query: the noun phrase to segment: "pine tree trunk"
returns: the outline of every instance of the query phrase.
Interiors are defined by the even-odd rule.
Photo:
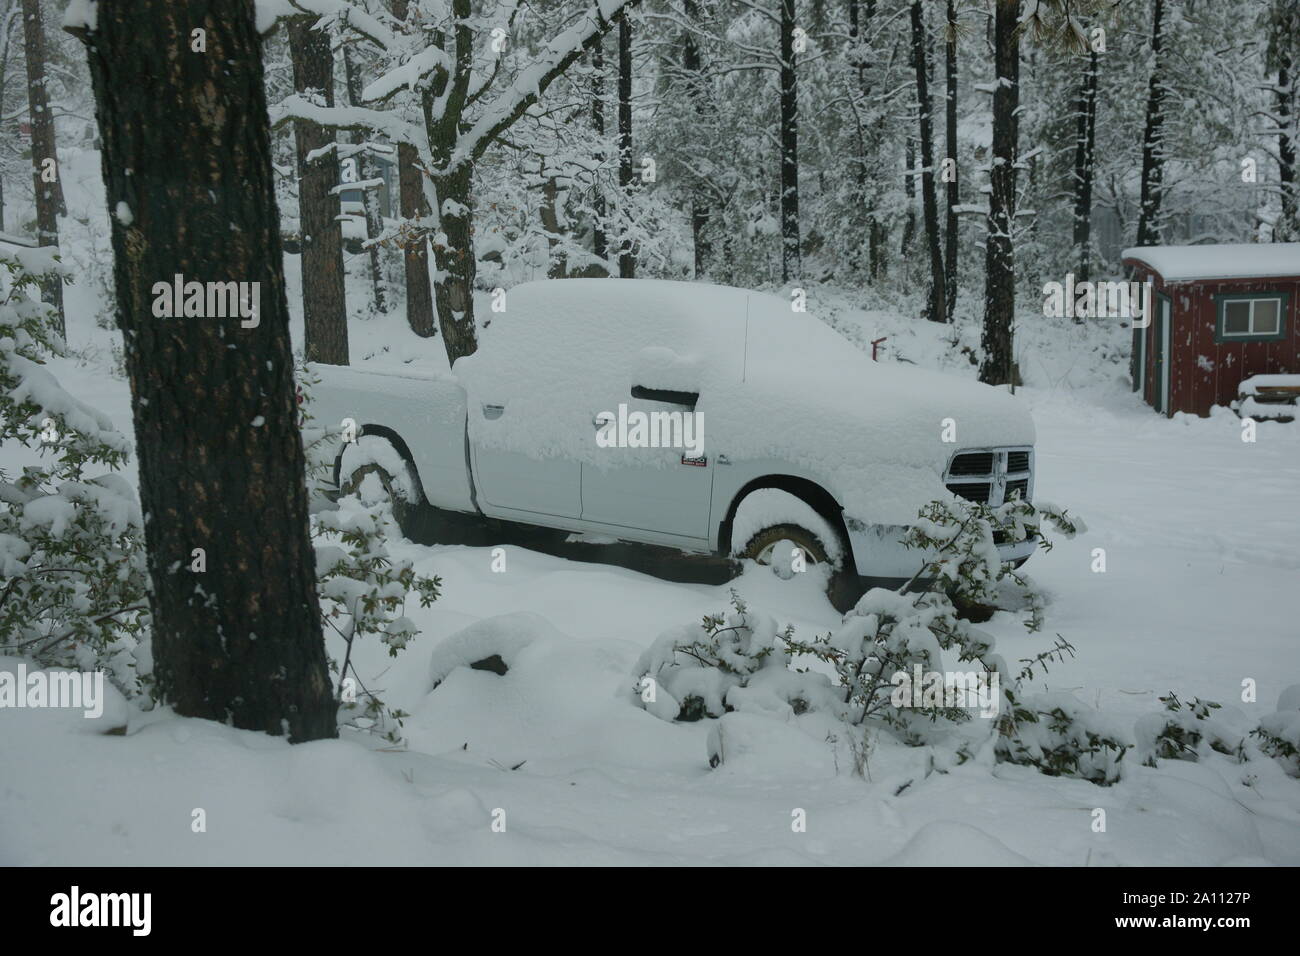
[[[476,269],[472,240],[473,211],[471,189],[472,165],[465,161],[448,173],[432,177],[441,210],[440,227],[447,244],[437,242],[433,244],[438,281],[434,285],[435,302],[449,363],[477,350],[477,341],[472,294]]]
[[[915,180],[916,153],[915,138],[908,135],[905,146],[905,161],[904,194],[907,201],[905,218],[900,245],[900,255],[903,260],[903,267],[910,275],[910,255],[915,235],[916,216],[915,211],[916,185]]]
[[[957,209],[960,204],[960,187],[957,166],[957,103],[958,84],[957,65],[957,20],[954,0],[947,0],[946,8],[945,67],[946,89],[945,116],[945,149],[950,168],[946,181],[945,257],[946,322],[953,323],[957,296],[958,251],[959,245],[959,223]]]
[[[868,171],[878,153],[878,142],[875,130],[869,129],[863,132],[861,151],[857,165],[857,193],[859,200],[868,210],[865,222],[868,261],[867,280],[873,284],[883,278],[886,259],[884,233],[874,210],[875,190],[869,184]],[[875,0],[849,0],[849,28],[850,42],[855,46],[860,44],[862,36],[874,17],[876,6]],[[868,92],[864,59],[860,52],[854,55],[852,63],[856,70],[858,90],[865,97]]]
[[[434,300],[428,265],[428,240],[423,231],[402,241],[406,295],[406,313],[409,327],[420,337],[434,337],[437,329],[434,312]],[[424,194],[423,175],[417,165],[418,153],[415,147],[405,144],[398,144],[399,210],[401,218],[408,221],[430,216],[430,209]]]
[[[1278,120],[1279,183],[1281,194],[1281,208],[1277,227],[1272,231],[1275,242],[1292,242],[1300,239],[1300,190],[1297,185],[1297,146],[1295,135],[1297,104],[1296,86],[1297,58],[1300,54],[1296,48],[1300,41],[1300,10],[1293,4],[1286,12],[1278,11],[1276,25],[1279,35],[1277,42],[1278,76],[1275,97],[1275,110]]]
[[[560,216],[559,185],[556,175],[546,175],[547,169],[546,157],[542,156],[539,160],[540,173],[545,176],[542,189],[543,199],[539,212],[543,229],[547,233],[548,249],[548,264],[547,277],[553,279],[565,278],[567,274],[567,258],[562,251],[556,252],[560,237],[564,231]]]
[[[606,156],[604,146],[605,127],[604,98],[605,94],[603,36],[592,45],[592,126],[598,140],[601,144],[596,159],[599,167],[603,167]],[[607,214],[607,206],[599,174],[594,181],[593,215],[593,255],[603,263],[608,275],[608,243],[605,225]]]
[[[1136,246],[1158,245],[1161,240],[1160,216],[1163,194],[1164,155],[1163,150],[1163,102],[1165,93],[1164,80],[1165,65],[1162,53],[1162,20],[1164,0],[1154,0],[1152,35],[1152,46],[1154,64],[1150,80],[1143,143],[1140,210]]]
[[[404,263],[405,305],[408,325],[419,337],[431,337],[436,334],[437,326],[434,310],[434,299],[428,265],[428,241],[424,230],[416,230],[414,235],[409,235],[401,241]],[[414,145],[398,144],[399,216],[408,222],[431,214],[424,190],[423,174],[417,166],[418,153]],[[407,21],[410,0],[392,0],[393,16],[400,21]]]
[[[780,0],[780,137],[781,159],[780,178],[781,190],[782,282],[790,282],[802,275],[799,212],[797,91],[795,53],[793,47],[796,22],[795,0]]]
[[[630,229],[627,207],[633,190],[632,99],[632,35],[630,18],[625,15],[619,20],[618,47],[618,101],[619,157],[619,181],[624,207],[620,219],[622,232],[619,243],[619,277],[624,278],[633,278],[635,274],[635,257],[632,243],[626,232]]]
[[[1074,169],[1074,220],[1073,241],[1078,259],[1077,278],[1080,282],[1089,280],[1090,273],[1092,189],[1094,172],[1096,101],[1098,54],[1092,49],[1081,85],[1076,110],[1076,147]]]
[[[160,691],[177,712],[302,741],[336,736],[335,713],[322,637],[293,374],[293,366],[260,45],[252,0],[232,0],[215,16],[211,4],[194,0],[100,2],[95,30],[78,32],[87,47],[102,142],[102,165],[114,258],[115,297],[131,388],[151,586],[154,671]],[[243,328],[241,318],[156,318],[154,283],[169,287],[178,274],[192,282],[260,282],[256,327]],[[195,55],[184,41],[197,26],[206,30],[206,53]],[[206,571],[191,571],[197,547],[206,551]]]
[[[387,312],[388,308],[380,245],[373,242],[383,231],[382,212],[380,208],[378,188],[369,187],[362,190],[363,206],[365,216],[367,241],[372,242],[368,249],[375,310],[381,313]],[[343,55],[347,89],[350,105],[359,107],[362,102],[362,78],[350,45],[343,45]],[[380,177],[379,169],[370,150],[366,148],[359,156],[360,178],[364,181],[372,181]],[[355,144],[365,143],[365,134],[357,133],[351,138]]]
[[[703,121],[709,110],[708,95],[699,46],[693,33],[689,29],[683,35],[683,68],[687,75],[688,93],[698,117]],[[694,256],[694,277],[700,278],[706,275],[711,255],[711,246],[706,234],[710,218],[710,207],[701,189],[697,186],[692,197],[692,232]],[[700,18],[697,0],[685,0],[683,10],[688,23],[693,24]]]
[[[990,204],[987,224],[985,309],[981,343],[983,354],[978,380],[987,384],[1007,384],[1013,381],[1013,348],[1012,333],[1015,303],[1014,251],[1012,238],[1016,193],[1016,164],[1018,147],[1019,57],[1018,21],[1021,7],[1020,0],[995,0],[995,87],[993,98],[992,166],[990,172]]]
[[[54,120],[46,87],[46,42],[40,0],[22,0],[30,122],[32,133],[32,157],[36,215],[37,241],[40,246],[59,246],[57,216],[66,211],[57,160]],[[61,278],[43,279],[40,285],[43,300],[56,308],[56,328],[60,337],[67,338]]]
[[[927,320],[935,322],[947,322],[946,280],[939,228],[938,210],[935,184],[932,105],[928,87],[929,69],[925,24],[920,0],[913,0],[910,11],[911,21],[913,62],[916,78],[922,171],[921,182],[924,222],[930,265],[930,283],[927,299]]]
[[[334,131],[302,119],[293,122],[297,157],[301,247],[301,279],[304,319],[304,340],[306,360],[335,365],[348,365],[348,343],[341,228],[337,218],[340,208],[337,195],[332,191],[340,182],[337,154],[333,149],[309,161],[309,155],[336,142]],[[333,59],[328,31],[316,29],[310,21],[299,18],[287,26],[296,93],[315,95],[324,106],[333,106]]]

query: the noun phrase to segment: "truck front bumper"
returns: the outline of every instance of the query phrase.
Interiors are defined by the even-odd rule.
[[[908,580],[935,556],[929,553],[907,548],[902,543],[908,529],[901,526],[864,526],[859,522],[847,521],[849,542],[858,575],[867,578],[890,580]],[[1038,538],[1032,537],[1024,541],[996,545],[1003,563],[1021,563],[1034,553],[1038,545]]]

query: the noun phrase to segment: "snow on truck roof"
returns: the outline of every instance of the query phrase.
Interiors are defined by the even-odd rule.
[[[1126,248],[1122,254],[1123,261],[1135,260],[1149,266],[1166,281],[1186,281],[1220,279],[1244,279],[1289,276],[1300,276],[1300,243],[1253,243],[1245,244],[1170,245]]]
[[[671,280],[606,278],[602,279],[550,279],[524,283],[510,290],[501,326],[514,328],[506,340],[493,339],[494,350],[520,353],[520,360],[559,347],[612,356],[617,341],[624,346],[655,350],[667,345],[683,353],[678,357],[693,365],[698,362],[739,379],[761,362],[787,368],[793,363],[814,359],[824,366],[862,358],[858,350],[810,313],[794,311],[791,301],[776,295],[720,285]]]

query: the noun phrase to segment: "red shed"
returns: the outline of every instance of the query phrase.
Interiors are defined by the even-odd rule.
[[[1239,382],[1255,374],[1300,373],[1300,243],[1135,247],[1123,251],[1123,263],[1135,269],[1135,279],[1153,282],[1155,295],[1150,326],[1133,332],[1133,387],[1149,405],[1168,416],[1178,411],[1206,416],[1214,405],[1227,405],[1237,398]]]

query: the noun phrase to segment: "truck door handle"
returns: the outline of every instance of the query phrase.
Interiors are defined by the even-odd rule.
[[[494,420],[500,418],[504,412],[506,406],[498,404],[485,404],[482,406],[484,417],[489,420]]]

